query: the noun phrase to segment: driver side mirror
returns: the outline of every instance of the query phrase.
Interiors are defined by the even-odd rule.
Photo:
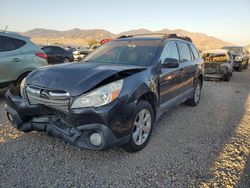
[[[179,66],[179,61],[176,59],[170,58],[166,58],[163,63],[162,66],[165,68],[178,68]]]

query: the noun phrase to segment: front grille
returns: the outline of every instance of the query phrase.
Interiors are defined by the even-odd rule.
[[[41,88],[34,86],[28,86],[26,89],[26,94],[30,105],[38,105],[38,104],[46,106],[52,108],[57,109],[64,112],[68,112],[70,101],[70,96],[68,92],[59,90],[54,90]]]

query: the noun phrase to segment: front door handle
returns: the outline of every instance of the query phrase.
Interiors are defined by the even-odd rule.
[[[20,62],[22,60],[19,58],[15,58],[11,61],[14,62]]]

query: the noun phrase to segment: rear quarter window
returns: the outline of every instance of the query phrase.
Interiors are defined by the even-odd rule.
[[[16,50],[20,48],[26,44],[26,42],[22,40],[13,38],[11,37],[4,36],[0,36],[0,52],[3,52]]]
[[[194,57],[194,59],[200,58],[199,57],[199,55],[198,50],[193,46],[195,45],[190,45],[192,53],[193,53]]]

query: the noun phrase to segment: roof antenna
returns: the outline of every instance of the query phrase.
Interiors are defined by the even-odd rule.
[[[5,28],[4,32],[6,32],[6,31],[8,27],[8,24]]]

